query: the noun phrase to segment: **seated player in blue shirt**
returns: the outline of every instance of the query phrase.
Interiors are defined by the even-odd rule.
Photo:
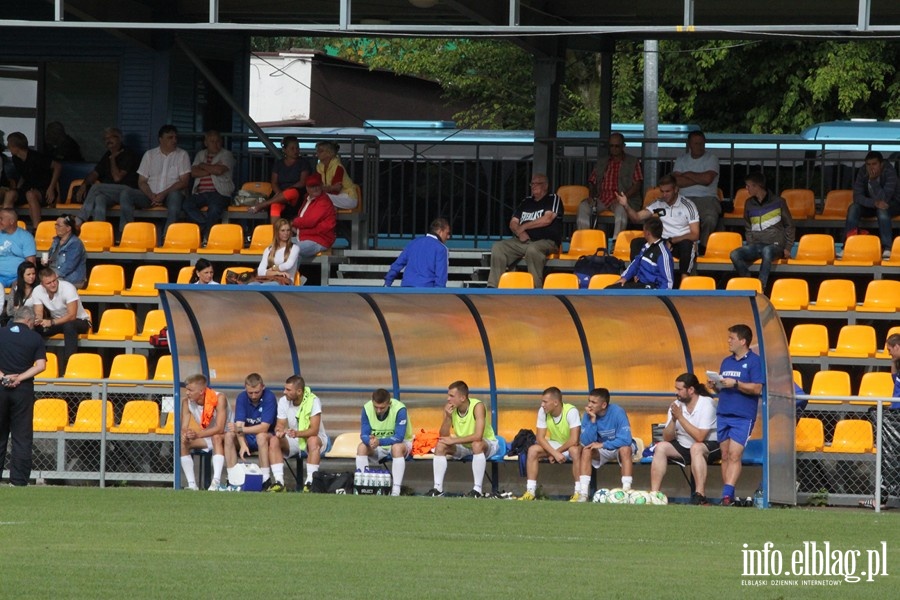
[[[277,413],[277,400],[273,392],[265,387],[262,377],[257,373],[251,373],[245,379],[244,385],[245,390],[238,395],[235,401],[234,422],[226,424],[225,441],[226,471],[227,471],[230,489],[240,487],[233,482],[243,479],[237,473],[236,467],[239,456],[242,460],[262,448],[267,450],[269,437],[274,432]],[[270,479],[269,456],[267,451],[259,452],[259,463],[264,482]]]

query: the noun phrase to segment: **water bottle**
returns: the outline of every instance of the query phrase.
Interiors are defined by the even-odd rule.
[[[354,494],[359,494],[359,489],[362,485],[363,476],[361,470],[357,469],[354,474]]]
[[[762,489],[758,488],[754,494],[753,501],[754,506],[759,509],[765,509],[764,502],[764,495]]]

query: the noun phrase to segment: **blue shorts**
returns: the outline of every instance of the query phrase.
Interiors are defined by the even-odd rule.
[[[755,424],[755,419],[749,419],[742,417],[718,415],[717,418],[717,438],[720,444],[727,440],[731,440],[745,447]]]
[[[256,434],[245,434],[244,437],[247,445],[251,452],[258,452],[258,444],[256,438]]]

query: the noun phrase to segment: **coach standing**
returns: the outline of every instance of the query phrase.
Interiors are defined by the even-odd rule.
[[[43,338],[32,330],[35,319],[33,308],[21,306],[15,313],[12,321],[7,327],[0,329],[0,376],[2,380],[0,387],[0,466],[5,462],[8,437],[12,434],[10,470],[10,484],[14,486],[26,486],[31,475],[33,434],[34,376],[44,371],[46,364],[46,354]]]

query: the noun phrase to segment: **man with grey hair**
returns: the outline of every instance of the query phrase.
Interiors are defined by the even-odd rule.
[[[121,192],[126,189],[137,189],[138,181],[137,169],[139,162],[138,156],[124,145],[122,131],[113,127],[108,127],[103,132],[104,144],[107,150],[91,172],[86,177],[83,184],[76,193],[75,201],[84,203],[77,217],[82,223],[89,220],[106,221],[108,208],[118,203]]]
[[[26,486],[31,474],[33,435],[34,377],[45,370],[46,364],[46,354],[44,342],[40,335],[31,330],[36,319],[32,307],[23,306],[17,309],[10,324],[0,330],[0,466],[5,463],[8,440],[12,436],[9,484],[19,487]]]

